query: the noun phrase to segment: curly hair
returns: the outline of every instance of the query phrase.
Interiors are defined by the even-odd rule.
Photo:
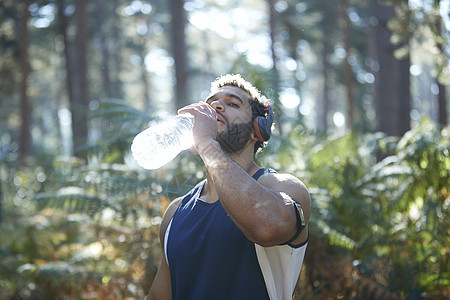
[[[251,119],[252,125],[255,118],[259,116],[267,117],[268,112],[267,108],[268,104],[268,99],[255,87],[251,83],[247,81],[239,74],[227,74],[219,77],[211,83],[210,93],[213,94],[217,92],[219,88],[226,86],[234,86],[239,88],[245,91],[249,94],[249,103],[251,107],[252,113]],[[267,142],[263,142],[257,141],[255,144],[254,153],[256,153],[266,146]]]

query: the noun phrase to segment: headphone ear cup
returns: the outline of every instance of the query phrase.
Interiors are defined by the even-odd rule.
[[[270,139],[271,135],[271,129],[269,125],[268,127],[268,120],[265,118],[260,117],[258,120],[259,129],[262,137],[263,137],[264,141],[268,141]]]
[[[255,133],[257,137],[260,142],[268,141],[270,139],[271,135],[271,129],[273,121],[273,115],[271,106],[269,104],[268,109],[268,114],[267,118],[266,118],[259,116],[255,118],[253,125]]]

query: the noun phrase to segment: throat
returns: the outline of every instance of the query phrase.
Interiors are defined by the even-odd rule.
[[[208,177],[204,185],[198,198],[204,202],[209,203],[213,203],[217,201],[218,201],[218,195],[215,187],[214,184],[210,184],[212,183],[212,179]]]
[[[216,198],[210,198],[210,199],[202,196],[197,199],[205,203],[212,204],[216,203],[216,202],[220,200]],[[214,199],[216,200],[213,200]]]

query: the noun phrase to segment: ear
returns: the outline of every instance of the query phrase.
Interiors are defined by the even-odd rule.
[[[253,131],[250,136],[251,140],[256,142],[259,141],[259,140],[254,132],[255,131]]]

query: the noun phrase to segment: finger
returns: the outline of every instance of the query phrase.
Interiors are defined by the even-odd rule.
[[[182,108],[177,111],[178,114],[190,114],[195,117],[198,113],[198,110],[197,110],[193,108]]]
[[[198,102],[198,107],[214,115],[216,115],[216,110],[209,104],[203,101],[199,103]]]
[[[199,154],[195,147],[193,146],[189,148],[188,151],[189,152],[194,155],[197,156],[199,156]]]
[[[200,107],[199,103],[194,103],[183,107],[178,110],[178,112],[184,112],[188,110],[198,110]]]
[[[191,104],[182,108],[178,110],[178,114],[190,113],[194,116],[198,114],[212,117],[216,117],[216,113],[215,109],[205,102],[203,103],[197,103]]]
[[[178,110],[181,110],[190,109],[194,107],[192,104],[190,105],[188,105],[183,107]]]

